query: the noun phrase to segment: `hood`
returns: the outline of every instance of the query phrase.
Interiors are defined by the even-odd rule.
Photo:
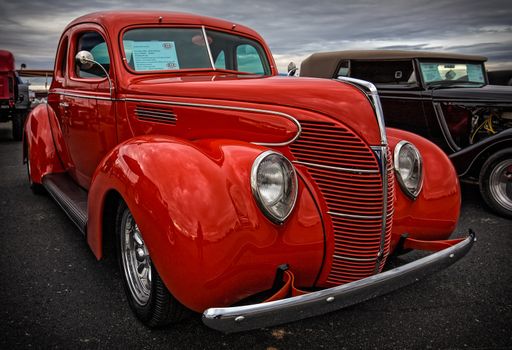
[[[138,78],[128,83],[126,89],[119,92],[130,98],[147,98],[171,101],[175,99],[189,101],[193,103],[211,103],[218,104],[239,102],[241,107],[258,108],[285,112],[300,120],[300,110],[306,110],[318,113],[337,120],[349,127],[358,134],[370,144],[375,145],[380,143],[380,135],[376,118],[371,105],[366,95],[352,85],[332,80],[312,78],[244,76],[229,75],[215,76],[150,77]]]
[[[485,103],[508,104],[512,105],[512,86],[486,85],[481,87],[466,87],[442,88],[433,90],[432,95],[434,100],[458,100],[469,101],[477,103]]]

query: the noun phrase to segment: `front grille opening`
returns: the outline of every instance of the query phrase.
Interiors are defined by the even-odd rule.
[[[330,216],[333,235],[331,240],[334,250],[333,262],[326,282],[337,285],[350,282],[373,275],[377,271],[381,271],[385,261],[378,258],[382,246],[384,258],[388,255],[391,237],[392,215],[386,215],[392,212],[394,195],[393,176],[390,151],[387,152],[387,191],[387,207],[383,208],[384,198],[383,178],[379,161],[373,150],[356,134],[344,126],[330,122],[308,121],[300,121],[302,132],[300,136],[290,147],[296,163],[302,164],[318,187],[327,207],[328,212],[323,214]],[[383,225],[385,225],[385,234],[383,238]],[[382,221],[385,214],[387,220]]]

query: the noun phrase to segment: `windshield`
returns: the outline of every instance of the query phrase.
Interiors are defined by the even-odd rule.
[[[203,32],[202,28],[141,28],[127,31],[123,36],[123,46],[127,64],[133,70],[137,72],[144,72],[149,71],[154,72],[193,69],[208,69],[225,70],[242,73],[270,75],[270,67],[263,49],[258,42],[241,36],[214,31],[207,30]]]
[[[440,84],[453,85],[451,84],[462,85],[466,84],[469,85],[477,84],[481,85],[485,83],[484,67],[482,63],[456,63],[434,62],[420,62],[420,66],[422,77],[426,84],[433,85]]]

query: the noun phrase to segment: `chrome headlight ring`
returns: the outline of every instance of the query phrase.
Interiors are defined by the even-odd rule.
[[[258,205],[264,214],[273,222],[279,224],[283,223],[291,213],[294,207],[297,198],[298,184],[296,172],[291,162],[285,157],[279,153],[270,150],[264,152],[257,157],[252,165],[251,174],[251,186],[253,195]]]
[[[421,156],[417,148],[411,143],[407,141],[400,141],[396,146],[394,152],[394,167],[397,179],[404,193],[409,197],[414,200],[416,199],[421,191],[423,183],[423,164]]]

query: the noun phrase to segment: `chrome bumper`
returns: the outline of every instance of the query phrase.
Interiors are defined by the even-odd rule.
[[[204,311],[202,318],[204,324],[211,328],[228,333],[236,332],[277,325],[327,313],[385,294],[415,282],[424,277],[447,267],[466,255],[476,240],[475,234],[471,231],[466,239],[455,245],[394,269],[381,273],[350,283],[298,296],[270,302],[242,306],[218,308],[210,308]]]

